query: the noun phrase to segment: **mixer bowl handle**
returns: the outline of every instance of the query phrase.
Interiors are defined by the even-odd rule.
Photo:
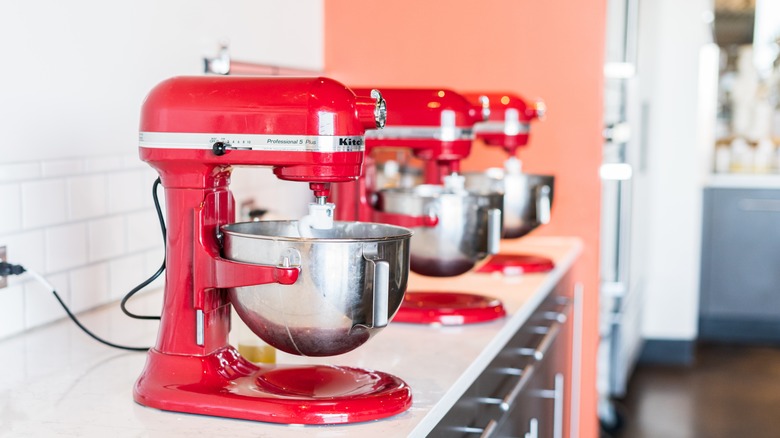
[[[502,214],[501,209],[496,208],[488,209],[488,231],[487,252],[492,255],[497,254],[499,251],[500,242],[502,234]]]
[[[358,323],[353,325],[353,328],[358,326],[368,328],[383,328],[387,326],[389,322],[388,314],[389,306],[390,263],[386,261],[376,259],[376,255],[363,254],[366,261],[366,278],[373,278],[372,285],[373,296],[371,305],[370,320],[365,323]]]
[[[369,266],[373,266],[373,299],[372,328],[381,328],[387,326],[388,322],[389,292],[389,272],[390,266],[387,261],[380,261],[370,260]]]
[[[536,188],[536,214],[538,223],[543,224],[547,224],[550,222],[551,214],[551,186],[544,184]]]

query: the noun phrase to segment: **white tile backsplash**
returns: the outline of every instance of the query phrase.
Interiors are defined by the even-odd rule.
[[[153,210],[147,210],[142,212],[127,215],[126,225],[127,227],[126,234],[128,238],[127,247],[128,252],[135,252],[163,246],[162,234],[156,212]]]
[[[19,184],[0,184],[0,235],[21,229],[21,189]]]
[[[68,205],[64,180],[56,179],[46,180],[27,182],[22,184],[22,224],[24,229],[30,229],[59,224],[63,223],[67,220],[68,212]]]
[[[132,169],[149,168],[148,164],[140,160],[138,153],[124,155],[120,157],[123,168],[128,169]]]
[[[45,232],[46,244],[46,268],[45,272],[49,273],[62,271],[68,269],[84,265],[88,260],[87,235],[87,226],[83,222],[47,228]]]
[[[105,174],[74,177],[68,179],[68,195],[70,200],[69,211],[69,216],[70,220],[79,220],[95,218],[101,216],[106,215],[108,211],[107,178]]]
[[[20,181],[38,179],[41,175],[41,163],[37,162],[25,162],[27,163],[22,163],[0,164],[0,181]]]
[[[164,256],[164,249],[151,195],[153,183],[158,174],[135,154],[82,157],[35,162],[0,164],[0,245],[8,245],[9,261],[37,272],[56,286],[75,312],[81,312],[119,299],[158,269]],[[66,316],[52,294],[27,274],[9,278],[9,287],[0,291],[0,339]],[[163,287],[164,275],[149,287]],[[164,208],[164,196],[160,189],[161,199]]]
[[[86,172],[111,172],[122,168],[123,158],[118,156],[94,156],[86,159]]]
[[[139,170],[132,170],[113,173],[109,174],[108,179],[109,207],[109,213],[118,213],[134,211],[143,208],[151,197],[151,188],[153,180],[146,183],[142,180],[143,171]]]
[[[76,175],[83,173],[85,167],[85,163],[83,159],[64,159],[62,160],[56,160],[43,162],[41,168],[43,177],[56,177]]]
[[[109,295],[111,299],[117,300],[122,298],[132,289],[149,277],[153,272],[145,272],[145,254],[138,254],[136,255],[128,256],[113,260],[109,264]]]
[[[108,218],[93,220],[88,223],[88,258],[90,262],[105,260],[123,255],[126,250],[125,216],[113,216]]]
[[[109,301],[109,270],[108,263],[104,262],[77,269],[71,271],[70,276],[70,304],[72,312],[80,312],[92,308]]]
[[[25,327],[24,322],[24,288],[21,284],[3,289],[0,293],[0,321],[0,338],[6,337],[23,331]]]
[[[25,328],[30,329],[59,319],[67,315],[64,310],[54,296],[51,290],[38,281],[32,279],[24,284],[25,302]],[[68,282],[68,278],[67,274],[54,275],[46,276],[46,280],[56,289],[58,294],[66,303],[69,301]]]

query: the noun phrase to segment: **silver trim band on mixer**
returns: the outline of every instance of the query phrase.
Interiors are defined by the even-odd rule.
[[[176,149],[206,149],[211,150],[218,141],[226,145],[226,149],[261,151],[289,151],[312,152],[359,152],[365,150],[365,141],[363,136],[302,135],[233,134],[201,133],[149,132],[139,132],[139,146],[147,148]]]
[[[426,140],[431,140],[431,139],[444,141],[467,140],[474,140],[474,133],[472,128],[431,126],[422,127],[414,126],[386,126],[381,130],[367,130],[365,134],[367,140],[399,139],[410,140],[415,140],[419,139]]]
[[[481,122],[474,125],[474,130],[476,134],[488,133],[489,134],[503,134],[510,135],[525,134],[530,132],[530,123],[517,123],[509,124],[502,121],[489,121],[487,122]]]

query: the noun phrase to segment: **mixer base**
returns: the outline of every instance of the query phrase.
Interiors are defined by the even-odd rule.
[[[495,298],[470,293],[452,292],[412,291],[405,294],[402,304],[394,317],[392,322],[419,324],[458,325],[487,322],[504,317],[506,312],[501,301]]]
[[[525,254],[499,254],[492,257],[484,264],[475,271],[478,273],[493,273],[497,272],[506,275],[519,275],[525,273],[543,273],[551,271],[554,267],[554,263],[551,259],[540,256]]]
[[[143,405],[163,410],[286,424],[332,424],[362,422],[388,417],[403,412],[411,406],[412,399],[410,387],[399,378],[385,373],[355,368],[319,365],[257,366],[240,356],[234,348],[227,347],[205,356],[170,355],[150,350],[145,368],[134,389],[134,400]]]

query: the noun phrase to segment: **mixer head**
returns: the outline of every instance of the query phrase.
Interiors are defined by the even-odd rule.
[[[486,121],[474,126],[476,137],[484,141],[487,145],[501,147],[505,149],[509,155],[514,155],[519,147],[525,146],[529,142],[530,126],[531,121],[543,118],[546,110],[544,102],[540,100],[529,101],[515,94],[506,92],[470,92],[463,95],[473,104],[487,105],[489,115]]]
[[[484,120],[482,105],[472,104],[461,95],[451,90],[438,88],[382,88],[382,95],[390,101],[391,109],[387,117],[385,128],[381,131],[373,130],[366,131],[366,147],[369,152],[374,148],[383,147],[397,147],[411,149],[416,157],[439,167],[432,175],[426,170],[426,179],[431,183],[440,183],[442,176],[458,170],[459,161],[465,158],[469,155],[474,137],[473,124]],[[352,88],[357,96],[367,96],[370,89]]]
[[[376,92],[367,92],[360,98],[342,84],[326,78],[234,77],[200,76],[196,77],[175,77],[162,82],[151,91],[143,105],[140,127],[140,156],[160,172],[164,186],[190,185],[205,186],[223,170],[235,165],[255,165],[272,166],[277,177],[287,180],[310,182],[316,197],[327,197],[330,183],[354,180],[359,176],[365,147],[363,134],[366,129],[376,129],[384,124],[384,99]]]

